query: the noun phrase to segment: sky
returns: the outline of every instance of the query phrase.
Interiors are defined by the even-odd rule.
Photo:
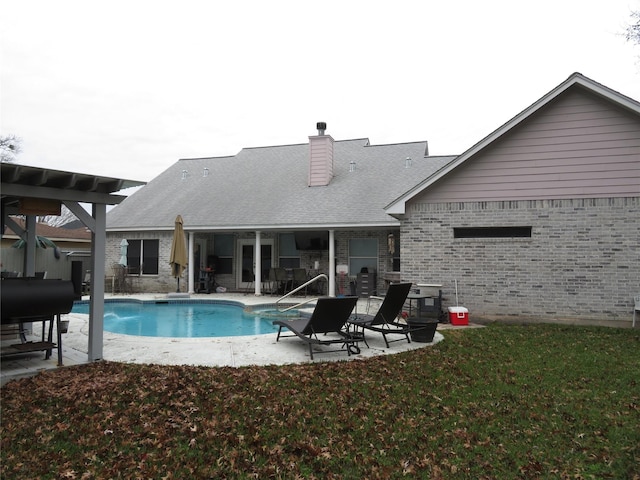
[[[15,163],[148,182],[179,159],[236,155],[241,148],[306,143],[321,120],[334,140],[368,138],[375,145],[428,140],[430,155],[459,155],[568,78],[576,71],[640,102],[640,48],[623,38],[633,11],[640,11],[640,0],[538,0],[532,3],[509,0],[378,1],[226,0],[109,0],[0,0],[0,135],[18,135],[23,144]]]

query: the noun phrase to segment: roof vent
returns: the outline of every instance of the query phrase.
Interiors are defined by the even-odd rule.
[[[322,136],[326,134],[325,133],[326,127],[327,127],[325,122],[318,122],[316,126],[316,127],[318,131],[318,135]]]
[[[412,164],[412,160],[411,157],[406,157],[405,162],[405,168],[410,168]]]

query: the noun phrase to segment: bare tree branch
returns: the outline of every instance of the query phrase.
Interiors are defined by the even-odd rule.
[[[12,135],[0,136],[0,158],[1,162],[11,162],[15,161],[16,157],[22,150],[21,146],[22,140],[15,135],[11,134]]]

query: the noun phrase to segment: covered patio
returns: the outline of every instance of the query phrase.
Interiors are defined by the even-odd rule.
[[[92,280],[86,354],[89,362],[103,359],[103,327],[105,272],[106,219],[107,205],[117,205],[127,197],[115,193],[128,188],[142,186],[145,182],[56,170],[10,163],[1,163],[1,204],[3,225],[9,226],[25,242],[23,267],[24,277],[34,277],[36,270],[36,217],[46,215],[60,215],[61,206],[65,205],[91,232],[91,264]],[[20,215],[25,217],[25,229],[10,217],[16,215]],[[90,205],[91,214],[85,209],[84,205]]]

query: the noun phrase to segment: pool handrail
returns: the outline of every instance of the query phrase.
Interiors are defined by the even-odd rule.
[[[309,285],[321,279],[328,281],[328,276],[325,274],[320,274],[315,277],[309,280],[305,283],[297,287],[291,291],[279,298],[275,303],[278,311],[283,312],[297,308],[308,303],[315,302],[318,298],[309,299],[295,305],[286,307],[287,308],[282,309],[278,306],[281,301],[290,296]]]

